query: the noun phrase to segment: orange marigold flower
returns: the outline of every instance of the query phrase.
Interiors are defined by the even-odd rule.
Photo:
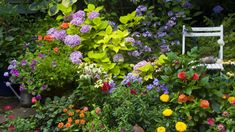
[[[68,116],[73,116],[75,114],[72,112],[68,112]]]
[[[67,112],[68,111],[65,107],[65,109],[63,109],[63,112]]]
[[[78,113],[82,110],[78,109],[77,108],[76,113]]]
[[[66,125],[66,128],[68,128],[72,125],[70,123],[66,123],[65,127]]]
[[[79,116],[81,117],[79,118],[84,118],[85,116],[84,112],[83,114],[82,112]]]
[[[54,37],[50,35],[45,35],[47,36],[43,36],[45,37],[42,39],[50,42],[54,40]]]
[[[70,117],[69,117],[67,122],[70,123],[74,120]]]
[[[54,47],[56,48],[53,48],[54,53],[57,54],[59,52],[59,48],[58,47]],[[69,108],[71,109],[70,106]]]
[[[43,36],[42,35],[38,35],[38,39],[39,41],[43,40]]]
[[[65,29],[69,28],[69,23],[62,23],[60,26],[61,29]]]
[[[85,113],[85,111],[83,110],[81,110],[80,113]]]
[[[209,108],[209,104],[210,105],[208,101],[209,100],[201,100],[200,103],[200,107],[204,109],[205,109]]]
[[[80,124],[85,124],[86,121],[83,119],[81,119],[80,122]]]
[[[65,123],[61,122],[59,123],[58,124],[58,128],[61,128],[65,125],[63,124]]]
[[[178,98],[178,102],[182,102],[180,103],[184,102],[187,102],[188,101],[188,97],[184,94],[180,94],[180,96]]]
[[[75,122],[75,124],[79,124],[80,122],[80,120],[76,119]]]

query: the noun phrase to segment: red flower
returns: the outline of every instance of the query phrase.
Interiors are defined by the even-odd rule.
[[[60,25],[61,29],[65,29],[69,28],[69,24],[67,23],[63,23]]]
[[[101,89],[103,92],[108,92],[109,91],[111,87],[108,82],[103,82],[103,85]]]
[[[58,47],[54,47],[56,48],[53,48],[54,53],[57,54],[59,52],[59,48]]]
[[[193,80],[198,80],[199,79],[199,75],[196,73],[194,73],[192,78],[190,79]]]
[[[136,90],[132,89],[130,91],[131,94],[137,95],[137,94]]]
[[[211,126],[214,125],[215,122],[213,118],[208,118],[207,122],[209,123],[207,124]]]
[[[182,71],[183,72],[178,73],[178,78],[182,79],[180,80],[185,80],[186,78],[186,72]]]
[[[201,100],[200,103],[200,107],[204,109],[205,109],[209,108],[209,104],[210,105],[208,101],[209,100]]]
[[[12,125],[11,124],[8,128],[8,131],[14,131],[15,129],[16,128]]]
[[[5,111],[12,110],[12,106],[11,105],[7,105],[3,107],[4,112]]]
[[[43,36],[45,37],[42,39],[50,42],[54,40],[54,37],[50,35],[45,35],[47,36]]]
[[[7,117],[11,120],[15,119],[15,116],[14,115],[10,115]]]
[[[36,97],[33,97],[32,99],[32,103],[36,103],[37,100]]]
[[[43,36],[39,35],[38,38],[39,41],[43,40]]]
[[[131,85],[130,81],[129,83],[128,81],[127,86],[130,87]]]

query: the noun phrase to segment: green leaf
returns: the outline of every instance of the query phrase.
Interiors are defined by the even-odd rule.
[[[185,89],[184,88],[184,93],[189,94],[187,95],[191,95],[192,91],[192,89],[193,88],[189,87]]]
[[[100,17],[97,17],[92,20],[95,25],[100,25],[102,22]]]
[[[88,53],[88,57],[91,58],[97,59],[101,59],[107,54],[105,52],[99,53],[94,53],[94,51],[89,51]]]
[[[58,10],[57,5],[54,5],[50,4],[49,6],[48,13],[51,17],[52,16],[58,13],[59,12],[59,8]]]
[[[121,16],[119,20],[121,23],[126,24],[128,21],[128,17],[126,16]]]
[[[92,4],[88,4],[88,10],[91,11],[95,10],[95,6]]]
[[[13,41],[15,38],[11,36],[8,36],[4,39],[7,41]]]
[[[113,70],[112,71],[114,72],[111,72],[115,75],[119,75],[120,71],[120,67],[119,66],[115,66]]]
[[[76,0],[62,0],[62,5],[65,5],[63,6],[68,7],[72,5],[78,1]]]
[[[220,111],[220,105],[216,102],[213,101],[212,103],[212,107],[215,112],[219,113]]]
[[[99,12],[99,11],[103,9],[103,6],[100,6],[96,8],[95,11]]]
[[[106,29],[106,34],[111,34],[112,32],[112,27],[109,25]]]
[[[137,69],[143,72],[146,72],[154,68],[153,67],[150,63],[147,63],[147,64]]]

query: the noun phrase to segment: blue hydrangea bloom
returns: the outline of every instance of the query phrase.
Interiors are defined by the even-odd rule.
[[[84,21],[84,19],[82,18],[74,18],[70,23],[77,26],[81,25]]]
[[[91,26],[89,25],[85,25],[81,27],[80,32],[82,33],[86,33],[90,31],[91,30]]]
[[[64,43],[69,46],[72,47],[74,47],[80,44],[81,42],[80,37],[77,35],[67,35],[64,40]]]
[[[72,14],[73,19],[78,18],[84,18],[85,16],[85,12],[81,10],[77,11],[77,12]]]
[[[69,59],[70,57],[71,62],[75,64],[79,64],[82,63],[81,58],[83,58],[82,53],[79,51],[75,51],[71,53]]]

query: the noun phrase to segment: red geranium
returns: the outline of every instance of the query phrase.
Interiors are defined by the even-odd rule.
[[[58,47],[54,47],[56,48],[53,48],[55,54],[57,54],[59,52],[59,48]]]
[[[207,122],[209,123],[207,124],[211,126],[214,125],[215,122],[213,118],[208,118]]]
[[[108,92],[109,91],[111,87],[108,82],[103,82],[103,85],[101,89],[103,92]]]
[[[186,78],[186,72],[182,71],[183,72],[178,73],[178,78],[182,79],[180,80],[185,80]]]
[[[130,93],[136,95],[137,94],[136,90],[132,89],[131,88]]]
[[[67,23],[63,23],[60,25],[61,29],[65,29],[69,28],[69,24]]]
[[[196,73],[194,73],[192,78],[190,79],[193,80],[198,80],[199,79],[199,75]]]
[[[12,110],[12,106],[11,105],[7,105],[3,107],[4,112],[5,111]]]

